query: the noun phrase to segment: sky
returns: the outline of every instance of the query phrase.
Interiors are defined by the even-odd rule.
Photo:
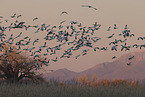
[[[96,20],[98,24],[101,24],[101,28],[93,35],[96,36],[100,37],[103,39],[98,43],[93,45],[104,47],[102,46],[108,46],[108,41],[112,41],[116,38],[118,38],[118,36],[114,36],[114,38],[108,40],[106,37],[110,36],[113,33],[119,33],[123,30],[126,23],[131,31],[131,33],[135,33],[135,37],[132,38],[127,41],[128,44],[133,44],[138,43],[137,37],[145,35],[144,28],[145,18],[144,20],[145,15],[144,11],[145,7],[145,5],[144,7],[145,1],[143,0],[0,0],[1,5],[0,8],[0,16],[2,16],[6,19],[10,19],[10,16],[16,13],[17,15],[21,14],[22,16],[21,20],[25,21],[28,24],[42,24],[44,23],[54,25],[59,25],[60,21],[66,20],[66,25],[70,23],[73,20],[83,24],[83,26],[92,26]],[[61,59],[57,62],[52,62],[51,65],[46,68],[45,68],[47,73],[49,69],[58,70],[56,69],[66,68],[73,71],[78,72],[88,69],[100,63],[114,61],[110,58],[115,55],[118,57],[129,52],[125,52],[117,51],[117,52],[109,50],[110,51],[102,51],[94,52],[92,48],[89,52],[88,52],[86,56],[79,57],[76,61],[75,57],[82,49],[81,50],[74,52],[72,57],[68,59],[67,58]],[[29,34],[33,38],[42,38],[43,34],[44,33],[40,33],[36,35],[35,36],[32,29],[28,31],[23,34],[25,35]],[[99,10],[95,10],[81,7],[81,5],[90,5],[97,8]],[[118,29],[114,30],[113,29],[109,32],[107,32],[107,30],[109,26],[113,27],[114,24],[117,24]],[[60,16],[61,12],[62,12],[64,11],[68,12],[68,15],[63,14],[65,15]],[[35,17],[38,17],[38,21],[35,22],[35,23],[31,20]],[[43,45],[44,41],[41,41],[40,44]],[[48,44],[53,44],[53,41]],[[144,41],[139,42],[139,43],[143,43]],[[134,51],[134,49],[133,49],[129,51]],[[60,52],[56,54],[60,55]]]

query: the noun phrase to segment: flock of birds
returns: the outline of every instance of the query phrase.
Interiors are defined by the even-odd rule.
[[[1,40],[0,47],[0,51],[3,51],[3,45],[5,45],[7,43],[12,44],[16,44],[14,45],[18,47],[16,48],[15,48],[18,52],[15,54],[20,54],[23,50],[28,52],[32,54],[29,55],[37,62],[34,65],[36,66],[36,70],[39,66],[39,62],[41,62],[41,68],[43,64],[48,66],[49,64],[50,66],[50,61],[57,62],[59,58],[64,58],[64,57],[69,58],[71,57],[73,51],[79,50],[81,48],[85,46],[90,48],[90,49],[86,49],[84,50],[79,54],[75,56],[75,59],[78,59],[78,57],[86,55],[88,51],[93,48],[94,51],[104,51],[109,50],[108,47],[103,47],[93,46],[92,44],[97,42],[101,40],[103,38],[97,37],[93,37],[94,33],[97,33],[97,30],[99,30],[101,26],[100,24],[97,24],[97,22],[94,23],[92,27],[87,27],[82,26],[82,24],[75,21],[71,21],[69,26],[63,26],[63,23],[67,20],[62,21],[58,27],[44,24],[33,26],[29,25],[25,25],[25,22],[16,20],[15,22],[6,27],[3,27],[1,24],[0,27],[0,42]],[[21,37],[22,36],[22,32],[21,32],[16,36],[14,38],[14,35],[12,33],[8,39],[6,39],[6,35],[7,36],[4,32],[8,30],[11,31],[11,29],[21,29],[25,28],[25,30],[27,30],[31,27],[36,29],[37,30],[33,33],[35,34],[44,31],[46,32],[46,36],[44,38],[44,44],[40,46],[39,47],[37,50],[36,46],[38,42],[39,44],[40,39],[38,38],[32,41],[30,37],[28,36],[24,37],[24,38],[14,42],[14,40]],[[132,37],[135,35],[128,30],[128,26],[126,24],[124,28],[124,30],[118,35],[120,36],[124,39],[123,40],[119,39],[115,39],[115,40],[110,42],[109,45],[110,46],[112,51],[118,51],[117,47],[119,46],[119,43],[121,43],[121,51],[127,51],[131,49],[131,47],[141,48],[140,49],[145,46],[145,45],[140,45],[134,44],[133,46],[129,45],[126,44],[127,39]],[[54,59],[47,59],[46,55],[52,55],[56,54],[57,51],[62,49],[62,46],[65,45],[65,44],[71,46],[71,47],[63,51],[65,52],[58,58],[59,57],[55,57]],[[59,44],[55,46],[51,47],[47,45],[47,41],[53,40],[56,39]],[[113,27],[113,28],[110,25],[106,31],[111,31],[112,29],[118,29],[117,25],[115,23]],[[0,57],[7,55],[7,52],[12,52],[15,50],[11,47],[9,47],[9,49],[3,54]],[[17,15],[15,14],[10,17],[18,19],[23,15]],[[132,56],[127,59],[130,61],[127,65],[131,65],[131,60],[134,59],[134,56]],[[44,51],[44,49],[46,53],[43,54],[43,55],[45,58],[43,61],[42,59],[41,61],[40,56],[42,56],[42,51]],[[95,9],[96,10],[98,9],[88,5],[82,5],[82,7],[86,7]],[[115,34],[114,33],[107,37],[109,39],[113,38]],[[3,16],[0,16],[0,24],[3,22]],[[138,40],[142,40],[145,39],[145,37],[138,37],[137,41]],[[64,11],[60,14],[68,14],[68,13]],[[35,17],[32,21],[35,21],[39,18]],[[29,47],[29,46],[31,42],[33,47]],[[114,56],[111,58],[114,59],[118,57]],[[8,23],[9,22],[8,20],[4,20],[4,21]],[[56,32],[56,30],[57,29],[60,31]],[[28,48],[23,48],[26,47]]]

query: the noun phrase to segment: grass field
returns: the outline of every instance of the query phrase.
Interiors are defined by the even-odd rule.
[[[94,83],[89,82],[86,84],[78,82],[72,81],[66,82],[62,82],[54,81],[54,80],[48,83],[28,83],[14,84],[1,83],[0,86],[0,97],[145,97],[145,86],[143,85],[138,85],[140,84],[125,81],[121,80],[112,81],[104,80]]]

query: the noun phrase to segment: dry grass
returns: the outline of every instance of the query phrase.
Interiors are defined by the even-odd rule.
[[[92,80],[88,80],[88,78],[82,77],[80,81],[80,79],[77,81],[74,80],[62,82],[55,80],[50,80],[49,82],[41,83],[27,83],[11,84],[1,83],[0,86],[0,97],[145,97],[145,86],[140,84],[137,82],[121,80],[115,80],[111,81],[107,80],[98,81],[94,79]],[[86,79],[87,82],[84,81],[83,78]]]

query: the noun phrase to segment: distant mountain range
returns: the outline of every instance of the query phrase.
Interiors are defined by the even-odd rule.
[[[91,78],[92,78],[94,74],[96,74],[98,79],[100,80],[107,79],[111,80],[116,79],[124,79],[137,80],[141,80],[145,79],[145,50],[141,50],[143,51],[132,52],[132,53],[125,54],[120,57],[112,62],[107,62],[99,64],[91,68],[81,72],[74,72],[64,68],[65,69],[60,69],[53,72],[48,73],[44,74],[43,75],[44,78],[49,80],[50,79],[52,78],[62,80],[68,80],[79,77],[80,76],[86,75]],[[131,60],[127,59],[130,57],[131,57],[133,56],[135,57]],[[131,62],[131,63],[128,67],[127,63],[128,63]]]

